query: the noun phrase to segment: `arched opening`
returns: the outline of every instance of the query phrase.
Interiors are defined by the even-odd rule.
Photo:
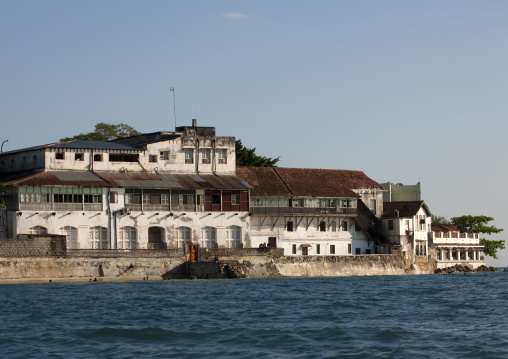
[[[147,249],[164,249],[166,248],[166,244],[163,237],[163,229],[160,227],[149,227],[148,232],[148,240]]]
[[[67,244],[67,249],[78,249],[78,233],[77,228],[69,226],[65,226],[60,228],[60,234],[64,235],[66,236]]]
[[[177,227],[176,230],[176,238],[177,248],[185,248],[185,245],[191,243],[191,232],[190,228],[186,227]]]
[[[201,232],[201,246],[204,248],[217,248],[216,233],[216,228],[212,227],[204,227]]]
[[[227,248],[242,248],[241,234],[242,232],[241,227],[237,226],[228,226],[226,230],[226,244]]]
[[[126,227],[122,227],[120,228],[118,244],[118,249],[136,249],[137,247],[137,232],[136,228],[127,226]]]
[[[88,249],[106,249],[108,248],[107,237],[107,229],[104,227],[97,226],[95,227],[90,227],[89,232]]]
[[[35,227],[30,227],[28,233],[31,234],[47,234],[47,228],[40,226],[33,226]]]

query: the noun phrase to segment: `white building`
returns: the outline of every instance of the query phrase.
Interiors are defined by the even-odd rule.
[[[429,248],[428,234],[431,227],[431,213],[424,201],[407,201],[403,202],[384,202],[383,217],[383,235],[390,244],[396,245],[400,245],[402,251],[417,257],[424,257],[428,256]]]
[[[432,223],[431,230],[429,237],[430,242],[435,248],[436,254],[437,268],[440,269],[454,266],[458,264],[463,265],[467,265],[473,268],[476,268],[486,264],[484,258],[480,255],[484,247],[480,242],[479,234],[475,233],[461,233],[455,226],[436,223]]]
[[[382,213],[382,194],[384,187],[367,177],[363,172],[356,171],[280,168],[237,167],[237,175],[254,187],[251,191],[251,224],[250,235],[252,245],[256,246],[265,243],[273,247],[283,248],[286,256],[308,255],[313,256],[374,254],[380,220],[372,212]],[[371,211],[364,202],[370,204]]]
[[[178,127],[175,132],[158,132],[131,137],[111,142],[77,141],[51,144],[7,152],[0,154],[0,182],[7,183],[7,235],[12,238],[20,238],[27,234],[67,234],[69,248],[81,249],[180,248],[186,243],[194,243],[204,247],[249,247],[249,185],[235,175],[235,139],[231,137],[216,137],[214,127],[198,127],[195,119],[192,126]]]

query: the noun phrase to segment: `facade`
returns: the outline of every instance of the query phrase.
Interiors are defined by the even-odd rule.
[[[389,244],[401,246],[401,250],[408,255],[419,257],[427,257],[429,252],[429,234],[431,227],[431,213],[424,201],[409,201],[405,202],[384,202],[384,206],[382,227],[384,236]]]
[[[461,233],[455,226],[436,223],[432,223],[431,230],[429,234],[429,242],[435,247],[437,267],[439,269],[450,267],[457,265],[467,265],[471,267],[476,268],[486,264],[484,258],[480,254],[484,247],[480,242],[479,234],[475,233]]]
[[[235,139],[231,137],[217,137],[213,127],[198,127],[194,119],[192,126],[177,127],[175,132],[158,132],[131,137],[112,142],[76,141],[52,144],[7,152],[0,154],[0,181],[7,184],[6,199],[8,237],[23,238],[31,234],[66,234],[69,249],[148,249],[179,248],[191,243],[207,248],[249,246],[249,185],[235,175]]]
[[[250,239],[253,246],[266,244],[272,247],[283,248],[286,256],[308,255],[313,256],[374,254],[376,242],[378,238],[378,226],[380,221],[373,212],[382,213],[382,198],[383,186],[369,178],[362,172],[354,171],[259,167],[237,167],[237,175],[245,181],[252,185],[250,205],[251,221]],[[375,211],[371,211],[365,202],[370,203]]]
[[[416,185],[404,185],[401,183],[394,184],[390,182],[381,184],[386,188],[386,192],[383,193],[383,202],[396,202],[417,201],[421,201],[421,186],[419,181]]]

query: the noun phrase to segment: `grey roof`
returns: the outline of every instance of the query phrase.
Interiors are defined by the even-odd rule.
[[[72,141],[52,144],[47,146],[49,148],[66,148],[89,149],[94,149],[117,150],[128,150],[143,151],[140,148],[121,144],[112,142],[94,141],[74,140]]]
[[[68,181],[102,181],[102,179],[93,173],[92,172],[74,171],[57,171],[59,172],[54,171],[56,172],[51,172],[54,176],[60,180],[65,182]]]

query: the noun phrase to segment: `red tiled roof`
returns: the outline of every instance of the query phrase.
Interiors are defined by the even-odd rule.
[[[431,231],[436,232],[445,232],[443,233],[452,232],[459,232],[458,228],[454,225],[443,224],[439,223],[432,223],[431,226]]]
[[[350,197],[359,198],[360,196],[351,190],[366,188],[384,189],[383,186],[366,176],[363,172],[359,171],[318,169],[285,168],[275,167],[237,167],[237,175],[255,188],[250,193],[255,196],[297,196],[320,197]]]
[[[411,217],[417,214],[417,213],[422,206],[426,211],[429,217],[431,213],[424,201],[409,201],[405,202],[383,202],[383,217],[388,218],[394,218],[394,211],[398,209],[399,217]]]

